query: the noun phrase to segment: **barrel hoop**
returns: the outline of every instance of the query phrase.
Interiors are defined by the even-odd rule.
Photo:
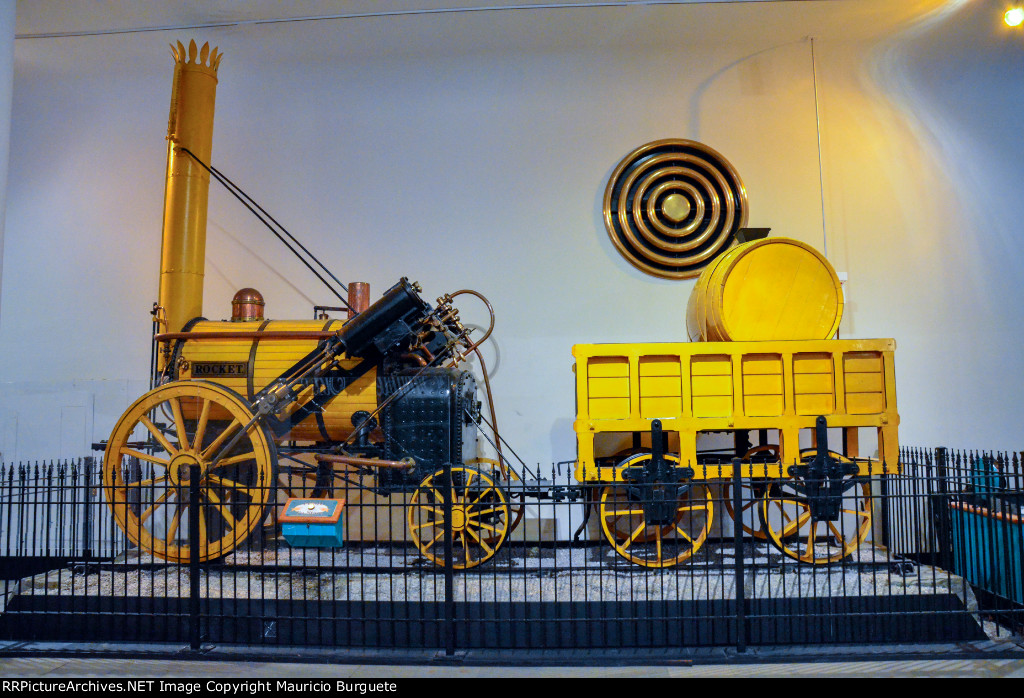
[[[247,389],[248,399],[250,403],[254,400],[255,393],[254,386],[255,361],[259,342],[259,337],[253,339],[248,359],[247,374]],[[257,334],[263,331],[271,321],[269,320],[264,320],[256,331]]]

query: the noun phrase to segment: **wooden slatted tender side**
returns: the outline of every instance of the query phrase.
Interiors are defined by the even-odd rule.
[[[757,342],[720,342],[574,345],[577,398],[576,430],[581,479],[597,478],[593,459],[611,454],[594,453],[594,436],[600,432],[649,432],[653,419],[660,419],[666,432],[678,434],[682,461],[696,461],[696,435],[702,432],[763,429],[777,429],[782,434],[784,459],[788,462],[798,457],[800,431],[814,428],[816,417],[823,414],[831,427],[878,429],[880,462],[885,462],[887,471],[894,472],[898,464],[897,413],[894,365],[894,339],[820,340]]]

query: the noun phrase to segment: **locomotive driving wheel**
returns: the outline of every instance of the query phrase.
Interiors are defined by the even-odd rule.
[[[804,563],[822,565],[838,561],[854,553],[870,533],[872,518],[872,502],[869,482],[857,477],[845,476],[837,487],[841,494],[836,516],[820,516],[806,490],[795,481],[772,484],[765,492],[758,510],[763,528],[772,544],[787,556]],[[831,457],[847,464],[851,461],[841,455],[830,452]],[[800,454],[805,457],[814,452],[805,451]]]
[[[476,458],[466,462],[467,465],[489,472],[506,491],[506,494],[517,489],[521,489],[521,478],[513,469],[493,459],[487,458]],[[510,504],[511,520],[508,530],[509,535],[519,526],[524,514],[525,506],[521,500],[515,504]],[[492,535],[488,540],[489,544],[495,542]]]
[[[711,528],[713,513],[713,500],[709,489],[704,485],[692,484],[683,487],[684,491],[677,496],[668,523],[661,520],[650,521],[644,510],[652,503],[645,502],[635,489],[621,483],[603,487],[598,507],[602,529],[608,542],[618,554],[635,564],[655,568],[671,567],[692,557],[703,545]],[[628,535],[622,536],[622,530],[629,530]]]
[[[131,541],[154,556],[173,562],[188,562],[195,543],[200,562],[221,558],[247,539],[263,520],[273,499],[277,457],[273,442],[242,396],[223,386],[202,381],[182,381],[165,384],[143,395],[121,416],[107,444],[103,466],[104,491],[115,520]],[[198,465],[198,540],[189,540],[190,478]]]
[[[512,513],[507,494],[490,473],[470,466],[452,467],[449,494],[451,505],[452,552],[454,569],[470,569],[492,558],[506,540],[511,529]],[[408,524],[413,541],[423,556],[439,566],[445,566],[444,538],[445,532],[445,498],[443,494],[447,480],[445,470],[441,469],[425,478],[413,494],[408,504]]]

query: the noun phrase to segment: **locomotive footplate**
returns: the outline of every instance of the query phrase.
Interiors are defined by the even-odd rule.
[[[695,473],[691,467],[678,466],[665,458],[665,440],[660,420],[654,419],[651,426],[652,457],[641,465],[624,467],[620,473],[623,480],[629,484],[627,488],[630,499],[641,503],[646,524],[652,526],[663,526],[675,524],[680,499],[691,489],[691,482]]]
[[[849,477],[857,474],[859,470],[857,463],[851,460],[840,460],[828,449],[827,438],[827,424],[824,415],[816,418],[815,430],[817,449],[816,453],[809,461],[789,467],[787,472],[795,480],[791,485],[794,490],[806,497],[812,520],[817,521],[839,521],[844,491],[850,487]]]

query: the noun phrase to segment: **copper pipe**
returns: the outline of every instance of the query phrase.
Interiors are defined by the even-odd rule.
[[[484,303],[490,315],[490,324],[486,332],[479,340],[467,347],[465,354],[467,355],[471,352],[473,352],[492,334],[495,324],[495,316],[493,308],[488,299],[478,292],[473,290],[463,289],[447,295],[450,300],[460,295],[467,294],[474,295]]]
[[[337,336],[338,332],[322,331],[281,331],[262,332],[234,331],[199,332],[183,332],[159,334],[155,337],[156,341],[161,342],[176,340],[248,339],[271,340],[321,340]]]
[[[360,313],[364,312],[369,306],[370,288],[369,283],[363,282],[350,282],[348,288],[348,315],[349,319]]]
[[[333,462],[360,467],[391,468],[409,470],[415,468],[415,462],[411,459],[399,461],[365,458],[332,454],[318,454],[314,457],[317,461],[328,462]]]
[[[419,366],[427,367],[427,360],[422,356],[418,354],[412,353],[402,354],[401,358],[404,360],[417,362]]]
[[[487,367],[482,354],[477,347],[473,349],[474,353],[479,360],[483,377],[488,407],[491,417],[492,425],[495,436],[495,447],[498,458],[499,467],[503,474],[507,475],[506,470],[505,460],[502,453],[501,442],[491,388],[487,371]]]

